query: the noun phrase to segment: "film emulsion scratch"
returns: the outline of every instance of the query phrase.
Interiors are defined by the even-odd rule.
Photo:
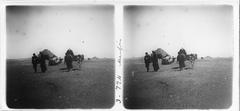
[[[126,33],[124,51],[124,106],[128,109],[228,109],[232,104],[232,86],[233,64],[233,42],[234,38],[233,23],[233,7],[230,5],[194,5],[168,6],[130,5],[124,7],[124,32]]]
[[[69,6],[6,6],[7,30],[7,99],[7,104],[9,108],[25,108],[50,109],[55,108],[59,109],[64,108],[97,109],[101,108],[108,109],[113,107],[115,101],[114,98],[115,83],[114,66],[114,25],[113,21],[114,11],[114,6],[110,5],[79,5]]]

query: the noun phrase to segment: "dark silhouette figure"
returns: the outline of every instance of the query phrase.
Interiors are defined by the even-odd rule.
[[[178,52],[178,56],[179,54],[183,54],[184,57],[186,57],[187,55],[186,51],[185,51],[185,49],[182,48],[179,50],[179,52]],[[183,67],[185,67],[185,60],[183,61],[182,65],[183,65]],[[178,62],[179,60],[177,59]],[[184,58],[185,59],[185,58]]]
[[[187,55],[186,51],[184,50],[186,49],[181,48],[179,51],[179,53],[181,53],[185,55]]]
[[[73,58],[74,54],[73,51],[70,49],[68,49],[66,53],[66,54],[70,54]]]
[[[41,70],[43,73],[46,72],[47,69],[46,62],[47,57],[41,52],[39,54],[39,59]]]
[[[149,71],[149,64],[151,63],[151,59],[150,55],[146,52],[144,58],[145,66],[147,70],[148,73]]]
[[[159,69],[158,60],[158,58],[156,54],[155,51],[152,51],[152,53],[151,57],[152,55],[151,59],[152,57],[153,68],[156,73]]]
[[[68,71],[70,71],[73,67],[72,63],[73,61],[73,57],[70,53],[66,53],[65,56],[64,60],[66,64]]]
[[[37,71],[38,58],[35,53],[33,53],[32,60],[33,67],[35,74]]]
[[[185,60],[185,55],[184,54],[179,52],[177,58],[179,63],[179,67],[181,71],[183,68],[184,66],[185,68],[185,62],[184,64]]]

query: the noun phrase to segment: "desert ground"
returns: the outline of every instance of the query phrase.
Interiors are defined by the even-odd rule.
[[[145,66],[142,58],[133,58],[125,60],[124,89],[124,104],[126,108],[133,109],[223,109],[231,107],[232,101],[232,58],[214,58],[206,60],[196,60],[193,70],[190,66],[190,62],[186,62],[186,70],[179,71],[178,65],[176,62],[172,64],[168,65],[160,65],[160,70],[157,72],[146,72]],[[150,63],[150,70],[153,71],[152,65]]]
[[[40,73],[40,66],[38,66],[38,73],[34,73],[31,63],[31,59],[20,59],[18,60],[7,60],[7,103],[8,107],[13,108],[81,108],[85,109],[92,108],[111,108],[114,103],[114,59],[87,60],[83,62],[81,69],[77,66],[77,63],[74,63],[74,70],[67,73],[66,67],[64,63],[54,66],[48,66],[48,69],[46,73]]]

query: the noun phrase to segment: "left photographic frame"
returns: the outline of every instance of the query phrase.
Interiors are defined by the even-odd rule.
[[[24,108],[25,109],[33,108],[42,109],[59,109],[66,108],[95,109],[101,108],[106,109],[113,107],[114,103],[114,18],[114,5],[89,5],[39,6],[8,5],[6,8],[6,89],[6,103],[9,108],[18,109]]]

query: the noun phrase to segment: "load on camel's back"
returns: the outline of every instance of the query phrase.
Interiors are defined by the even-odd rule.
[[[72,56],[72,60],[75,61],[79,62],[77,63],[82,63],[84,60],[84,55],[82,54],[75,55],[73,51],[70,49],[68,49],[66,53],[66,54],[70,54]]]
[[[178,53],[177,60],[179,63],[180,69],[184,67],[185,67],[185,61],[189,61],[192,69],[193,69],[195,61],[197,58],[197,54],[192,54],[194,53],[186,54],[188,53],[184,50],[186,49],[181,48],[183,49],[180,49]]]
[[[63,62],[61,61],[64,60],[60,57],[58,57],[49,50],[47,49],[43,49],[45,50],[41,51],[44,56],[46,56],[46,57],[49,61],[48,65],[50,66],[55,65],[57,65]]]
[[[79,63],[83,62],[84,58],[84,55],[82,54],[77,54],[79,55],[74,55],[73,57],[73,61],[77,61]]]
[[[161,59],[162,61],[162,65],[166,65],[170,64],[174,62],[176,58],[170,56],[167,52],[160,48],[159,47],[156,51],[155,49],[155,53],[157,54],[158,59]]]

